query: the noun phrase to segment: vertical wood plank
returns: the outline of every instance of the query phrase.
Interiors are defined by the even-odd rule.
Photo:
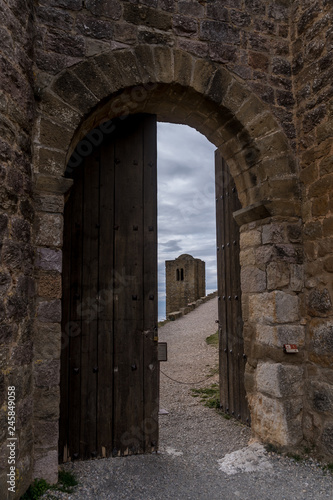
[[[222,168],[222,158],[217,149],[215,152],[215,168],[216,190],[216,213],[217,247],[218,294],[219,296],[218,305],[219,327],[219,365],[220,387],[220,403],[224,411],[229,407],[229,392],[228,369],[228,345],[227,328],[226,305],[226,285],[225,246],[225,232],[224,209],[224,174]]]
[[[64,301],[69,295],[70,305],[70,314],[71,320],[68,326],[67,331],[69,335],[69,404],[68,427],[69,443],[69,458],[74,459],[79,458],[80,450],[81,408],[81,358],[82,302],[82,257],[83,235],[83,214],[82,210],[83,198],[83,183],[82,176],[78,176],[74,181],[71,196],[72,209],[71,222],[68,221],[71,229],[71,253],[70,257],[71,263],[71,283],[69,288],[64,290]]]
[[[143,389],[142,385],[143,375],[143,292],[142,283],[143,247],[143,138],[138,116],[127,118],[123,128],[127,132],[117,137],[115,148],[115,245],[114,252],[115,272],[125,280],[128,286],[119,286],[114,298],[115,302],[114,307],[114,427],[113,431],[114,449],[114,454],[124,454],[143,453]]]
[[[233,387],[233,414],[236,418],[240,418],[240,395],[239,391],[240,385],[239,362],[239,356],[242,340],[242,330],[238,328],[239,316],[242,312],[239,310],[240,296],[239,277],[240,273],[239,260],[239,256],[237,248],[237,242],[239,230],[236,223],[233,218],[233,213],[236,209],[236,204],[237,198],[234,180],[231,178],[227,164],[225,162],[225,168],[228,172],[230,181],[229,186],[229,202],[230,212],[229,216],[230,238],[230,274],[231,316],[230,321],[232,341],[232,351],[231,355],[232,363],[232,378],[231,382]]]
[[[97,379],[98,361],[97,356],[98,348],[97,344],[98,320],[97,312],[98,304],[97,298],[99,286],[98,280],[99,258],[99,160],[98,155],[92,155],[84,166],[84,194],[83,209],[84,233],[82,277],[82,333],[81,356],[81,420],[80,455],[85,459],[97,456],[96,428],[97,416],[96,412],[97,406]]]
[[[145,115],[143,119],[143,204],[144,208],[143,223],[144,256],[143,261],[143,284],[144,312],[143,328],[144,332],[143,339],[144,343],[143,350],[143,369],[144,411],[143,415],[144,429],[144,452],[150,452],[156,450],[158,445],[158,421],[159,399],[159,366],[157,352],[157,320],[158,314],[157,310],[158,304],[157,279],[157,120],[155,115]]]
[[[233,218],[233,212],[241,208],[235,184],[230,174],[228,167],[217,150],[215,156],[216,180],[217,212],[217,245],[220,249],[218,253],[218,283],[220,300],[219,305],[219,320],[220,340],[219,344],[220,356],[220,396],[223,409],[245,423],[249,423],[249,413],[244,384],[244,378],[245,360],[243,356],[244,350],[241,299],[240,269],[239,254],[239,228]]]
[[[234,341],[233,334],[232,311],[232,280],[231,257],[231,244],[232,246],[230,227],[230,219],[232,215],[230,204],[230,179],[226,165],[222,158],[222,168],[224,176],[224,187],[223,191],[224,201],[224,216],[225,238],[224,246],[225,260],[225,271],[226,293],[226,319],[227,337],[228,374],[229,397],[228,402],[229,404],[227,410],[230,414],[234,415],[234,394],[235,388],[233,383],[234,375]]]
[[[70,197],[67,201],[64,212],[64,234],[63,257],[62,282],[63,297],[62,298],[62,323],[61,327],[62,331],[61,362],[60,379],[61,383],[60,390],[60,409],[59,432],[59,456],[60,462],[66,462],[68,457],[68,429],[69,407],[69,395],[68,391],[69,385],[69,325],[71,320],[70,311],[70,300],[68,296],[68,292],[71,286],[71,228],[72,206],[72,198]]]
[[[112,137],[103,144],[100,150],[100,233],[99,256],[99,289],[98,294],[99,298],[98,305],[98,371],[97,378],[98,382],[97,393],[97,447],[99,456],[110,456],[112,452],[113,399],[113,315],[114,257],[113,253],[114,241],[113,235],[114,229],[114,147]]]

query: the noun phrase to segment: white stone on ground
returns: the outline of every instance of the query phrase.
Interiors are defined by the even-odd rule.
[[[220,470],[230,475],[238,473],[249,472],[260,472],[272,469],[272,465],[266,457],[266,451],[263,445],[257,443],[253,443],[249,446],[225,455],[222,459],[218,460]]]

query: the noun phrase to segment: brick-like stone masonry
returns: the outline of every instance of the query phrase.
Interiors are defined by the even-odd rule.
[[[244,313],[244,336],[247,355],[246,384],[255,434],[265,440],[296,449],[303,445],[314,445],[321,456],[333,457],[333,342],[332,277],[333,267],[332,138],[333,134],[332,53],[332,4],[327,0],[224,0],[123,0],[10,0],[0,0],[1,29],[0,70],[0,340],[1,346],[0,403],[0,481],[6,473],[5,423],[6,415],[5,397],[7,385],[17,385],[18,442],[18,498],[35,475],[55,482],[57,471],[57,443],[59,404],[59,381],[63,204],[71,183],[62,176],[77,142],[102,121],[124,113],[155,112],[159,119],[189,124],[208,136],[226,159],[236,183],[243,209],[237,219],[241,226],[242,294]],[[282,345],[287,341],[299,344],[298,355],[284,355]]]

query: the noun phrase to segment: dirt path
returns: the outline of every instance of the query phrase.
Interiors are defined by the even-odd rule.
[[[188,385],[172,381],[161,373],[161,406],[169,413],[160,416],[160,450],[159,454],[131,456],[124,458],[113,458],[65,464],[64,468],[73,471],[79,480],[79,485],[72,494],[59,493],[52,498],[67,499],[97,500],[116,499],[139,500],[191,499],[196,500],[240,499],[245,500],[333,500],[333,475],[325,473],[314,461],[300,462],[275,454],[267,454],[263,447],[257,444],[249,446],[250,429],[236,422],[224,418],[216,410],[205,407],[191,393],[191,387],[205,387],[215,380],[206,378],[217,363],[217,350],[206,344],[205,338],[216,331],[217,303],[214,298],[175,322],[168,323],[160,329],[160,340],[168,342],[169,361],[161,364],[161,370],[170,377],[179,381],[194,384]]]

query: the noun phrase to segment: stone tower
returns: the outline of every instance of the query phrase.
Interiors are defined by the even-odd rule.
[[[166,313],[167,315],[174,311],[177,311],[191,303],[197,300],[201,297],[205,296],[205,262],[199,259],[194,258],[188,254],[183,254],[174,260],[166,261]]]

